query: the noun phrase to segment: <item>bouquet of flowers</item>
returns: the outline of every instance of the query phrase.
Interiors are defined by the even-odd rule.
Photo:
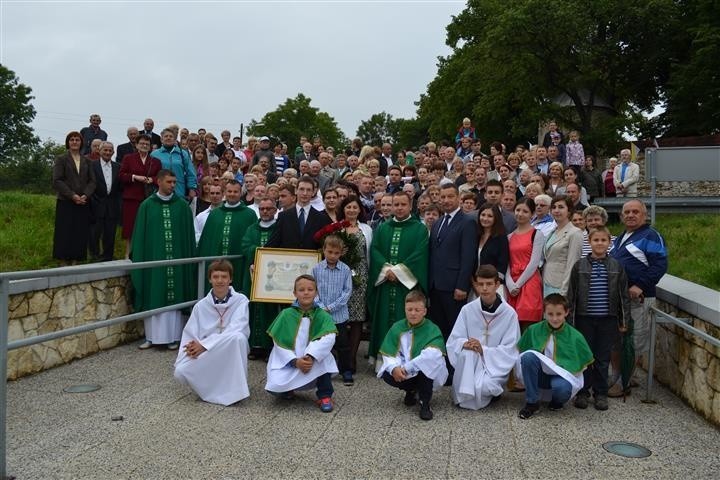
[[[357,277],[357,268],[360,264],[361,258],[358,252],[358,239],[353,235],[347,232],[347,228],[352,225],[346,219],[329,224],[316,232],[313,238],[318,243],[322,244],[326,236],[331,235],[335,235],[341,238],[345,246],[341,259],[351,270],[352,274],[353,285],[355,285],[360,281]]]

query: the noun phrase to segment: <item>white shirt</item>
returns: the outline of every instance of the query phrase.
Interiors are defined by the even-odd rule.
[[[112,186],[112,161],[105,161],[104,159],[100,159],[100,163],[103,175],[107,188],[107,193],[110,194]]]

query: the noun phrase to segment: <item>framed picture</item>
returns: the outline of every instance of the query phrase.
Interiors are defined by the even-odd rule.
[[[293,293],[295,279],[299,276],[305,274],[311,274],[314,266],[321,261],[320,251],[293,249],[258,248],[255,255],[253,279],[251,294],[251,301],[289,304],[296,300]]]

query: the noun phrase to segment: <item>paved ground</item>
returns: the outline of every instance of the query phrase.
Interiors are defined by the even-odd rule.
[[[560,412],[543,411],[528,421],[516,418],[523,401],[522,394],[508,394],[484,411],[465,411],[452,406],[447,387],[433,398],[435,420],[422,423],[415,408],[404,407],[401,394],[363,371],[352,388],[336,383],[336,411],[324,415],[313,404],[309,395],[288,403],[276,400],[263,391],[265,363],[250,362],[251,398],[228,408],[203,403],[186,388],[174,382],[172,374],[173,353],[163,350],[138,351],[135,344],[121,347],[9,384],[8,405],[8,473],[20,479],[71,478],[444,478],[717,478],[720,471],[720,432],[697,415],[666,390],[656,388],[657,405],[641,404],[641,389],[637,389],[627,403],[612,401],[608,412],[580,411],[572,407]],[[625,459],[603,451],[602,443],[612,440],[627,440],[647,446],[654,454],[646,459]],[[63,394],[63,388],[80,383],[98,383],[103,389],[89,394]],[[122,414],[124,421],[110,420]]]

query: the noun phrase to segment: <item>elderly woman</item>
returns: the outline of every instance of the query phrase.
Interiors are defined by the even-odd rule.
[[[617,157],[611,157],[608,161],[608,168],[602,172],[601,176],[603,181],[604,189],[604,197],[616,197],[616,191],[614,181],[614,171],[618,161]]]
[[[89,233],[90,233],[90,210],[89,203],[96,186],[94,173],[89,160],[80,153],[83,146],[83,138],[79,132],[73,131],[68,134],[65,141],[67,152],[57,157],[54,162],[52,177],[52,185],[57,194],[53,252],[53,257],[59,260],[64,265],[73,264],[86,259]]]
[[[150,156],[151,146],[151,138],[146,135],[139,135],[136,140],[136,151],[125,156],[119,172],[119,179],[123,183],[122,202],[122,238],[126,240],[125,258],[129,258],[130,248],[130,242],[138,210],[141,202],[152,193],[157,174],[161,168],[160,161]]]

